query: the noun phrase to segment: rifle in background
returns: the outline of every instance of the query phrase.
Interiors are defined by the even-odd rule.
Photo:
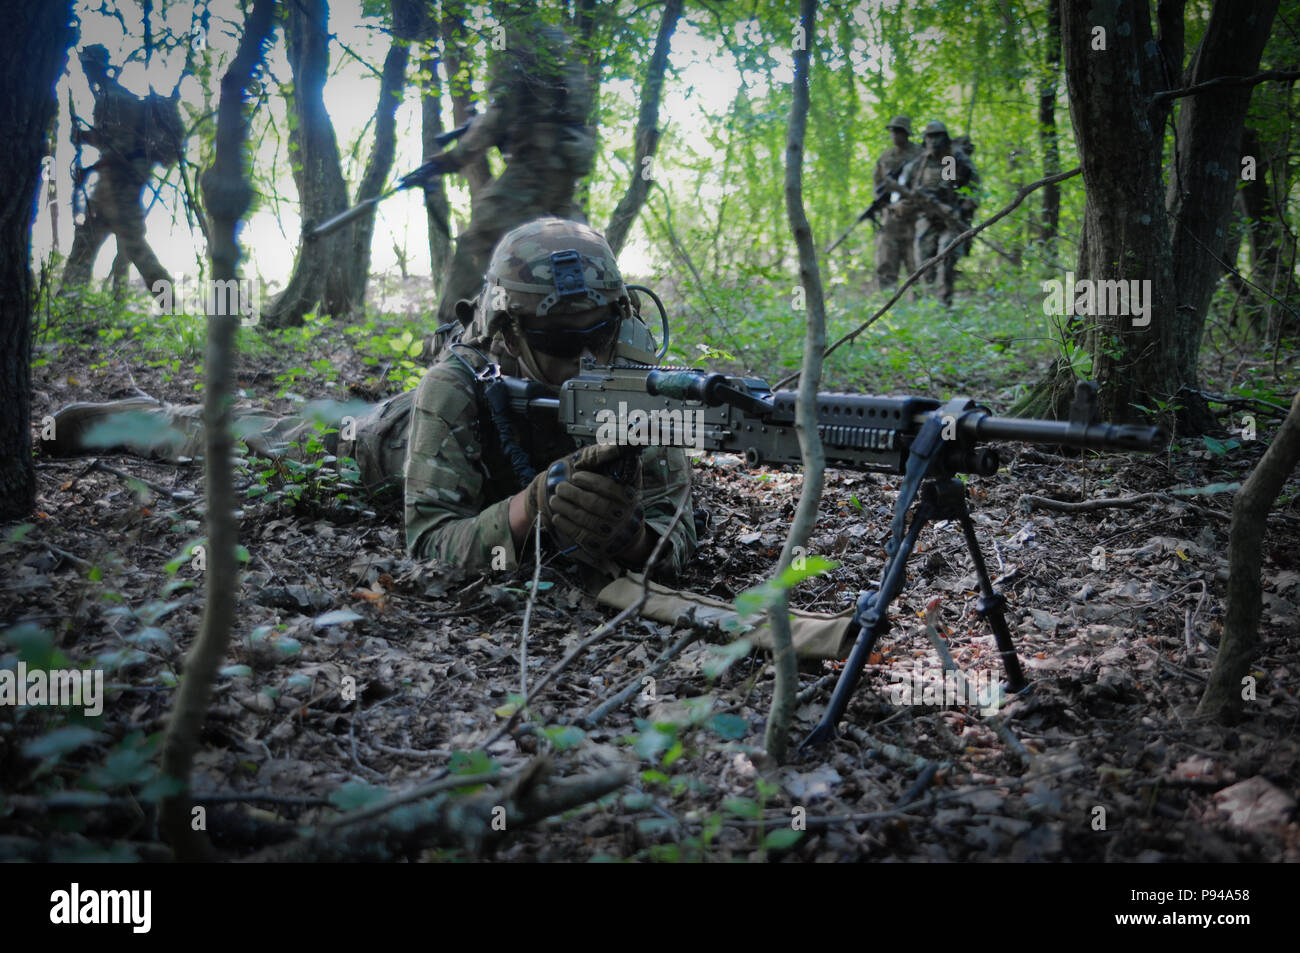
[[[335,231],[363,215],[370,207],[400,191],[424,185],[435,176],[445,174],[448,170],[437,157],[425,162],[422,166],[400,178],[393,189],[359,203],[310,230],[306,235],[309,240],[322,237]],[[435,136],[435,143],[440,147],[444,147],[462,136],[467,132],[474,120],[474,115],[461,126]]]

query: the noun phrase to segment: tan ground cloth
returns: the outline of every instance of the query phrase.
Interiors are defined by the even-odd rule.
[[[791,610],[791,630],[796,653],[799,657],[819,659],[843,659],[849,652],[853,643],[846,636],[854,610],[850,608],[837,615]],[[729,603],[687,591],[673,589],[651,582],[649,596],[640,614],[655,621],[671,623],[694,608],[697,620],[725,625],[727,619],[739,623],[738,615]],[[598,602],[621,610],[633,605],[641,598],[643,575],[629,573],[619,577],[604,587],[597,595]],[[744,635],[757,645],[770,651],[772,634],[769,625],[765,621]]]

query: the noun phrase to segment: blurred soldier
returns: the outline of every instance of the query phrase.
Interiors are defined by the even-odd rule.
[[[110,233],[116,236],[119,254],[134,264],[151,293],[159,281],[171,286],[171,278],[146,241],[142,195],[156,164],[169,166],[181,160],[185,135],[177,99],[153,94],[141,100],[123,88],[109,72],[108,53],[102,45],[91,45],[78,54],[95,99],[92,129],[74,129],[74,141],[96,147],[101,157],[87,172],[95,171],[98,178],[87,205],[84,222],[77,227],[63,278],[63,292],[85,285],[91,280],[95,258]]]
[[[962,232],[978,204],[972,193],[979,183],[979,177],[965,150],[955,150],[945,125],[935,120],[924,127],[924,152],[905,166],[899,183],[912,192],[903,203],[916,214],[914,247],[917,266],[951,244]],[[932,288],[937,282],[939,298],[946,305],[952,302],[956,254],[927,270],[921,279]]]
[[[533,23],[512,26],[506,33],[507,48],[498,55],[493,65],[490,86],[491,102],[452,149],[433,157],[439,171],[455,171],[469,164],[495,144],[507,163],[503,172],[476,196],[470,225],[458,236],[456,251],[444,272],[438,318],[444,326],[456,316],[457,301],[476,297],[493,248],[506,231],[540,216],[549,215],[580,221],[586,220],[573,198],[577,181],[591,171],[596,145],[595,132],[586,124],[592,99],[585,69],[573,52],[571,40],[561,28]]]
[[[878,284],[881,289],[892,287],[898,280],[900,264],[905,267],[905,274],[910,274],[916,265],[913,260],[914,214],[895,192],[882,212],[881,226],[876,236],[876,256],[875,261]],[[879,157],[872,176],[877,196],[883,193],[891,180],[897,180],[906,164],[920,155],[922,147],[910,141],[911,125],[910,117],[901,115],[893,118],[887,127],[894,144]]]

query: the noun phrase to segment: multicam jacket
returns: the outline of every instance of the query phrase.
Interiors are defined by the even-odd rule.
[[[408,552],[417,557],[438,559],[474,571],[517,568],[520,562],[509,527],[509,499],[521,489],[503,450],[470,372],[454,354],[448,354],[425,374],[416,392],[411,419],[405,471],[405,525]],[[682,448],[651,447],[642,450],[643,502],[647,527],[663,536],[684,494],[690,495],[690,463]],[[520,444],[538,470],[578,448],[576,443],[557,425],[516,427]],[[656,569],[656,576],[675,575],[693,554],[697,540],[689,502]]]

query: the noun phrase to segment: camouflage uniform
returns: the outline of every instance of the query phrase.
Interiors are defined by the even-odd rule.
[[[879,288],[892,287],[898,280],[900,264],[908,275],[914,270],[913,248],[915,217],[901,202],[895,201],[888,205],[882,215],[881,226],[876,235],[875,267]],[[920,144],[909,142],[902,146],[894,145],[884,152],[877,161],[873,174],[873,182],[878,195],[888,178],[897,178],[907,163],[920,155],[922,150]],[[901,129],[910,135],[911,130],[909,117],[899,116],[892,120],[887,129]]]
[[[79,140],[100,150],[100,159],[86,172],[95,171],[99,178],[87,203],[85,221],[77,227],[62,281],[66,291],[90,283],[97,254],[110,233],[117,237],[118,253],[135,265],[151,292],[159,281],[171,286],[171,277],[147,243],[142,195],[157,162],[168,166],[180,160],[184,133],[176,101],[154,94],[141,100],[122,88],[107,72],[107,52],[95,45],[81,52],[82,63],[95,95],[92,129],[78,133]]]
[[[943,143],[933,150],[928,149],[905,166],[900,183],[911,189],[922,190],[951,213],[945,217],[926,211],[926,204],[916,198],[909,197],[905,202],[916,214],[915,252],[917,266],[950,245],[965,229],[964,225],[978,203],[969,192],[979,186],[979,177],[965,150],[954,150],[942,123],[933,122],[926,126],[926,135],[943,132]],[[954,286],[956,257],[954,253],[936,267],[929,268],[921,279],[932,288],[939,283],[939,299],[945,304],[951,303]],[[944,176],[945,167],[951,168],[951,178]]]
[[[533,30],[511,29],[507,36],[507,46],[494,65],[489,108],[475,119],[455,147],[436,157],[444,171],[455,171],[476,160],[495,144],[506,158],[505,170],[476,196],[470,225],[457,238],[456,252],[444,269],[438,315],[440,325],[452,321],[457,300],[476,297],[492,251],[500,237],[516,226],[544,215],[586,221],[573,196],[577,181],[591,171],[596,146],[595,133],[586,123],[591,106],[591,91],[584,67],[571,53],[569,37],[559,28],[544,26]]]
[[[426,373],[415,393],[405,471],[407,549],[416,556],[434,557],[478,571],[490,569],[497,554],[496,566],[513,569],[520,563],[508,522],[509,500],[521,488],[476,388],[471,370],[479,371],[485,361],[466,348],[457,347]],[[544,253],[548,245],[539,244],[527,267],[503,277],[495,257],[489,271],[492,277],[464,339],[481,350],[507,374],[543,379],[526,352],[516,359],[506,351],[499,320],[488,305],[494,291],[536,293],[550,286],[550,263]],[[642,450],[643,486],[642,498],[646,527],[662,536],[684,495],[690,496],[690,462],[681,448],[650,446]],[[577,444],[557,425],[518,427],[519,445],[538,469],[577,449]],[[689,508],[674,530],[659,564],[660,575],[674,575],[694,552],[697,537]],[[651,335],[638,319],[625,319],[616,353],[619,358],[638,363],[655,363]],[[597,289],[614,282],[602,270],[602,262],[617,270],[602,240],[601,247],[578,247],[585,260],[587,285]],[[565,223],[545,218],[509,233],[512,240]]]

